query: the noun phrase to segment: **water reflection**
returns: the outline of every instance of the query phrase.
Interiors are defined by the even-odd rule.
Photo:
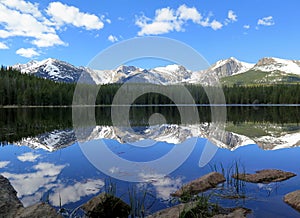
[[[22,199],[22,203],[26,206],[31,205],[41,199],[44,193],[56,186],[56,182],[58,178],[58,176],[66,165],[56,165],[53,163],[44,162],[40,162],[32,166],[29,170],[33,172],[20,173],[16,173],[4,172],[1,174],[9,180],[13,186],[17,191],[17,196]]]
[[[54,192],[50,194],[49,199],[52,205],[55,206],[65,205],[71,203],[77,202],[78,201],[83,197],[91,195],[94,195],[98,193],[104,185],[104,181],[100,179],[96,179],[94,180],[88,179],[87,181],[77,182],[68,185],[64,183],[57,184],[55,188],[51,191]]]
[[[117,185],[119,196],[125,196],[128,191],[128,186],[135,185],[149,189],[153,192],[158,199],[151,212],[167,207],[165,200],[170,200],[170,194],[176,191],[181,185],[210,172],[209,166],[199,168],[199,158],[207,141],[210,123],[210,115],[209,108],[199,107],[200,123],[183,124],[178,118],[176,110],[157,108],[135,108],[131,110],[132,126],[137,134],[132,135],[125,129],[111,125],[109,108],[97,108],[96,113],[97,126],[82,126],[83,131],[88,130],[89,134],[84,138],[77,140],[72,126],[70,109],[20,109],[0,109],[0,140],[4,146],[0,147],[0,172],[3,176],[7,177],[18,192],[18,196],[25,206],[46,200],[56,207],[62,206],[73,209],[85,202],[104,190],[105,181],[110,173],[124,178],[131,175],[136,176],[140,179],[140,183],[131,183],[116,179],[112,179]],[[226,128],[226,134],[218,141],[212,141],[212,145],[220,148],[211,163],[221,163],[229,165],[235,160],[242,160],[250,173],[263,168],[277,168],[299,174],[300,135],[299,116],[299,108],[295,107],[268,108],[241,108],[233,107],[227,109],[228,113]],[[167,176],[147,166],[137,174],[133,169],[123,170],[117,162],[111,163],[107,174],[98,170],[85,158],[78,144],[91,144],[98,140],[104,140],[107,147],[113,154],[123,159],[138,162],[145,162],[159,158],[171,151],[174,146],[179,145],[183,147],[188,146],[190,139],[196,139],[196,144],[187,160]],[[254,209],[258,214],[262,214],[266,205],[265,201],[278,205],[268,215],[273,214],[278,210],[285,210],[287,215],[294,216],[294,211],[282,202],[282,196],[298,187],[299,181],[298,176],[284,183],[267,185],[259,184],[247,184],[247,192],[252,193],[256,197],[245,201],[243,205]],[[166,124],[149,126],[148,118],[153,113],[163,112],[166,117]],[[98,158],[100,163],[107,162],[100,152]],[[149,144],[149,140],[154,146],[136,146],[136,145]],[[232,206],[232,202],[225,201],[221,204]],[[160,168],[167,167],[160,164]],[[173,157],[178,158],[181,154]]]

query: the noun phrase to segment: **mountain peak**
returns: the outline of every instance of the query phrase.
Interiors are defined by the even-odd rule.
[[[97,84],[122,83],[130,81],[169,85],[170,84],[176,84],[185,83],[194,84],[192,83],[210,84],[211,78],[209,77],[213,76],[213,79],[218,79],[244,73],[250,70],[254,70],[266,72],[277,72],[278,76],[290,74],[300,75],[300,61],[280,59],[281,58],[267,57],[263,58],[258,61],[257,64],[251,64],[240,61],[233,57],[228,57],[230,58],[218,61],[209,68],[200,72],[194,72],[187,69],[183,66],[175,64],[149,69],[144,69],[133,66],[122,65],[115,69],[111,70],[95,70],[84,67],[76,67],[66,62],[54,58],[50,58],[40,61],[33,60],[25,64],[17,64],[12,67],[21,71],[21,72],[35,75],[39,77],[61,82],[77,82],[81,74],[85,72],[86,81],[93,82],[93,81]],[[132,80],[134,78],[137,80]]]
[[[133,71],[137,71],[135,70],[139,69],[134,66],[130,66],[123,65],[119,66],[116,70],[117,72],[121,72],[127,74]]]
[[[229,57],[231,58],[221,60],[212,65],[212,66],[207,70],[211,72],[214,71],[220,78],[223,77],[229,76],[242,73],[247,71],[253,67],[255,65],[243,62],[242,62],[233,57]]]
[[[290,74],[295,74],[300,75],[300,61],[290,60],[272,57],[265,57],[261,59],[260,59],[254,67],[255,70],[258,70],[266,72],[273,72],[277,71]]]

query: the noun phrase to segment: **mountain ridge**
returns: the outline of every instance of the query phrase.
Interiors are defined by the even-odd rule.
[[[64,61],[52,58],[50,58],[40,61],[30,61],[25,64],[18,64],[11,66],[23,73],[31,74],[58,82],[77,82],[82,74],[85,78],[84,82],[101,84],[120,83],[131,82],[160,84],[165,85],[185,83],[183,84],[212,84],[211,80],[215,81],[224,78],[230,78],[239,75],[240,79],[249,72],[266,72],[268,78],[263,78],[255,82],[259,83],[270,82],[270,78],[275,77],[274,81],[277,82],[281,81],[287,76],[295,76],[297,81],[300,80],[300,61],[296,60],[290,60],[271,57],[266,57],[262,58],[256,63],[249,63],[240,61],[233,57],[226,59],[220,60],[213,64],[207,69],[199,71],[190,71],[183,66],[174,64],[161,67],[157,67],[150,69],[145,69],[133,66],[122,65],[115,69],[109,70],[97,70],[82,66],[78,67]]]

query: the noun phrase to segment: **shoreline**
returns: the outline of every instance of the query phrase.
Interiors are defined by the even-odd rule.
[[[43,105],[0,105],[0,109],[12,108],[75,108],[82,107],[80,108],[89,107],[129,107],[127,106],[134,107],[185,107],[235,107],[300,107],[300,104],[146,104],[148,105],[142,104],[134,104],[132,105]]]

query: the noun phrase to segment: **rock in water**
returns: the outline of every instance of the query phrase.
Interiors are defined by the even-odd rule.
[[[24,208],[19,209],[16,215],[14,216],[17,218],[29,218],[27,217],[34,218],[46,217],[49,218],[56,218],[61,217],[61,218],[63,217],[58,214],[57,214],[56,210],[48,204],[46,203],[38,203],[31,206]]]
[[[83,205],[82,208],[87,214],[90,217],[111,217],[128,218],[130,211],[130,207],[124,202],[121,199],[111,195],[104,193],[102,193],[97,196],[93,198]]]
[[[298,211],[300,212],[300,190],[298,190],[293,192],[292,192],[285,195],[284,198],[284,202],[288,204]]]
[[[214,188],[219,184],[224,182],[225,181],[226,181],[223,175],[217,172],[213,172],[199,178],[192,181],[182,187],[174,193],[171,194],[171,195],[176,197],[180,197],[185,194],[197,194],[201,192],[203,192],[209,189]]]
[[[273,182],[278,182],[286,180],[292,177],[296,176],[296,174],[290,172],[286,172],[281,170],[273,169],[263,169],[265,170],[256,171],[256,173],[252,174],[242,173],[233,175],[232,177],[236,179],[238,179],[249,182],[256,183],[265,183],[265,184]]]
[[[6,178],[1,175],[0,176],[0,218],[29,218],[27,217],[34,218],[46,217],[49,218],[61,218],[63,217],[58,214],[57,214],[56,210],[49,205],[50,204],[43,203],[39,203],[29,207],[25,208],[23,206],[19,199],[17,197],[17,193],[10,183]]]
[[[0,176],[0,217],[14,217],[18,209],[23,207],[22,203],[20,201],[17,197],[17,193],[13,187],[11,185],[8,179],[7,179],[1,175]]]

